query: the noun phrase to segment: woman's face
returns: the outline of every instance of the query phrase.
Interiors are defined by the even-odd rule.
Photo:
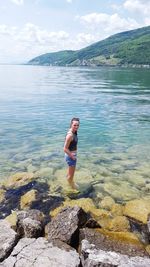
[[[79,126],[79,121],[75,121],[75,119],[72,123],[71,128],[73,132],[76,132],[78,130]]]

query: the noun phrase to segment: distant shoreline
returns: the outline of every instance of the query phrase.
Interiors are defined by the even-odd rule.
[[[118,65],[120,64],[116,65],[110,65],[106,64],[96,65],[90,64],[92,65],[81,65],[83,64],[79,65],[60,65],[44,64],[33,64],[26,63],[22,64],[15,64],[18,65],[24,65],[37,66],[41,66],[56,67],[89,67],[93,68],[104,67],[122,68],[138,68],[141,69],[139,68],[149,69],[150,67],[150,63],[149,65],[145,64],[128,64]]]
[[[38,66],[42,67],[40,66],[51,67],[86,67],[93,68],[106,67],[110,68],[108,67],[117,68],[129,68],[146,69],[150,69],[150,64],[120,64],[116,65],[102,64],[96,65],[92,64],[86,65],[87,64],[82,65],[84,64],[78,65],[59,65],[53,64],[55,65],[49,64],[38,64],[22,63],[0,63],[0,66],[24,66],[22,65],[27,66]]]

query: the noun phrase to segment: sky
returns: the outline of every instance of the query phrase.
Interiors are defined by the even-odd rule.
[[[33,58],[42,54],[64,50],[78,50],[98,41],[102,40],[113,34],[150,25],[150,0],[0,0],[0,64],[5,64],[24,63]]]

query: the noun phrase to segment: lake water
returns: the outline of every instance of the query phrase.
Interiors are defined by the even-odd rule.
[[[64,161],[63,146],[65,135],[68,129],[71,117],[79,117],[81,122],[79,131],[78,158],[77,170],[79,175],[83,175],[82,180],[88,173],[95,182],[101,181],[101,185],[97,190],[97,194],[101,192],[105,195],[110,195],[121,200],[125,200],[150,195],[150,77],[150,71],[146,69],[93,68],[82,67],[82,68],[23,66],[16,66],[0,65],[0,72],[0,179],[2,180],[17,172],[28,171],[45,173],[45,177],[50,180],[57,173],[66,170],[66,165]],[[117,191],[123,192],[118,196]],[[116,191],[116,195],[112,193]]]

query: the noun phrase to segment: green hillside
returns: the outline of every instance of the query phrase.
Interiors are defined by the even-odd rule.
[[[103,65],[125,65],[129,64],[134,65],[150,65],[150,26],[145,27],[138,29],[124,32],[113,35],[104,40],[100,41],[80,50],[74,51],[69,50],[67,51],[61,51],[53,53],[48,53],[35,58],[29,61],[28,64],[35,65],[49,65],[66,66],[92,65],[96,66]]]

